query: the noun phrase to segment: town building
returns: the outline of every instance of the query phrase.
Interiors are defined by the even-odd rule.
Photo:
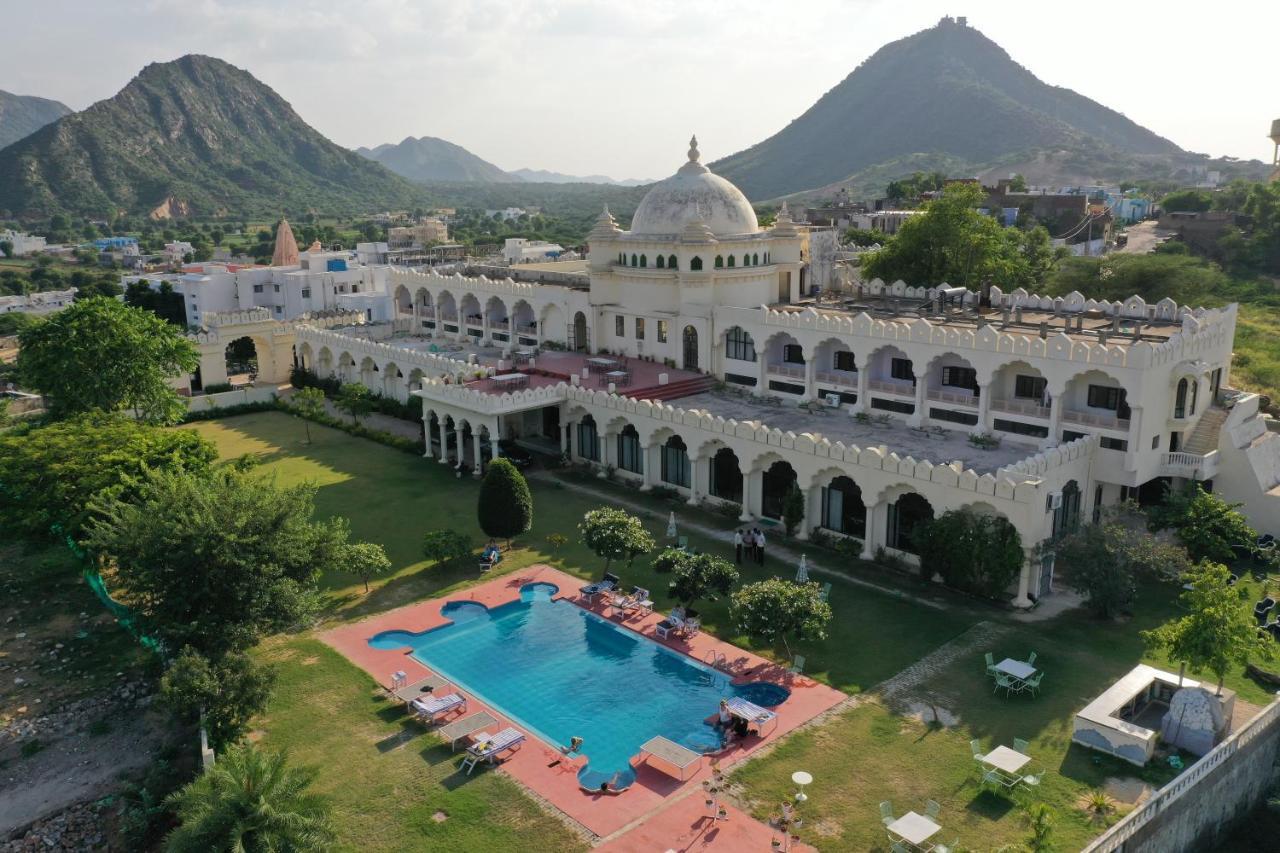
[[[1196,479],[1243,506],[1262,530],[1280,530],[1280,436],[1269,430],[1257,396],[1233,392],[1228,384],[1237,307],[1208,309],[1131,297],[1121,303],[1039,295],[992,286],[980,293],[946,285],[872,281],[843,292],[814,291],[813,236],[782,207],[771,227],[762,227],[744,194],[702,164],[695,140],[678,172],[650,188],[626,231],[604,210],[590,234],[586,273],[573,280],[539,281],[394,269],[387,273],[391,323],[340,328],[298,322],[290,333],[293,360],[323,376],[358,382],[401,400],[422,399],[427,456],[480,473],[485,453],[502,437],[541,446],[642,489],[669,488],[692,504],[727,505],[744,522],[776,524],[788,493],[799,489],[805,510],[797,535],[850,538],[863,556],[916,561],[913,530],[944,511],[965,509],[1004,517],[1018,532],[1027,558],[1012,594],[1021,607],[1053,592],[1053,540],[1125,499],[1151,502],[1168,486]]]
[[[11,313],[25,313],[35,315],[46,315],[60,310],[72,304],[79,289],[73,287],[65,290],[37,292],[26,294],[0,296],[0,314]]]
[[[11,229],[0,230],[0,242],[8,242],[11,246],[11,252],[14,257],[25,257],[42,252],[46,247],[46,238],[42,236],[29,234]]]
[[[506,238],[502,253],[505,261],[510,264],[519,264],[540,262],[557,259],[565,253],[564,248],[558,244],[537,240],[530,240],[523,238]]]

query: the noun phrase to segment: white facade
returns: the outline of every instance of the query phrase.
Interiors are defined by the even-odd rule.
[[[1255,526],[1280,533],[1280,438],[1269,432],[1252,396],[1232,403],[1227,390],[1237,308],[1201,309],[1163,301],[1096,302],[1078,294],[1053,298],[992,287],[989,293],[875,281],[835,298],[812,299],[810,237],[782,208],[773,227],[762,230],[742,193],[701,166],[695,142],[678,174],[656,185],[625,232],[604,212],[589,237],[589,287],[391,270],[388,275],[395,331],[505,348],[542,345],[651,360],[713,376],[740,393],[706,392],[661,403],[582,387],[577,379],[508,394],[487,393],[458,383],[469,376],[456,359],[336,330],[299,329],[296,358],[318,372],[369,385],[399,399],[422,396],[428,432],[469,427],[474,435],[530,435],[557,423],[555,439],[574,458],[613,468],[643,489],[669,485],[693,502],[733,502],[744,520],[776,517],[770,498],[779,469],[787,471],[807,502],[801,538],[818,528],[860,539],[865,557],[883,551],[909,559],[908,519],[963,507],[1004,516],[1018,530],[1028,557],[1014,599],[1019,606],[1050,592],[1052,564],[1031,557],[1037,545],[1093,515],[1097,507],[1147,495],[1161,483],[1212,479],[1218,491],[1242,501]]]
[[[0,242],[8,242],[12,244],[12,252],[15,257],[23,257],[44,251],[47,245],[45,237],[8,229],[0,231]]]
[[[36,315],[46,315],[60,310],[72,304],[78,289],[73,287],[65,290],[40,292],[23,295],[0,296],[0,314],[9,313],[26,313]]]
[[[503,258],[510,264],[515,264],[553,260],[558,258],[566,252],[561,245],[544,241],[530,240],[523,238],[506,238],[503,249]]]

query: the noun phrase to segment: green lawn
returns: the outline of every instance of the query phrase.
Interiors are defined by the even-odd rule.
[[[827,641],[802,645],[811,675],[851,694],[868,689],[985,619],[1003,632],[994,651],[999,657],[1037,651],[1047,678],[1039,698],[993,696],[978,650],[928,676],[927,696],[960,718],[955,728],[934,729],[872,701],[792,738],[733,774],[743,796],[763,818],[792,790],[788,778],[798,768],[815,774],[804,837],[825,849],[873,849],[885,843],[875,803],[888,798],[898,813],[922,808],[925,797],[942,802],[945,840],[983,848],[1024,839],[1026,823],[1018,807],[975,788],[968,740],[979,737],[986,747],[1027,737],[1033,756],[1050,770],[1040,796],[1059,812],[1057,839],[1063,849],[1077,848],[1098,831],[1074,805],[1079,795],[1113,776],[1134,776],[1134,768],[1069,745],[1072,714],[1140,660],[1169,666],[1145,655],[1138,631],[1177,615],[1176,588],[1145,589],[1137,613],[1126,623],[1102,623],[1079,611],[1037,624],[1017,622],[998,610],[961,602],[944,612],[836,580],[831,597],[836,616]],[[344,845],[366,849],[408,849],[439,844],[461,849],[507,849],[520,840],[554,839],[555,849],[568,849],[577,841],[511,784],[494,773],[461,784],[435,738],[402,728],[397,714],[375,698],[372,679],[307,635],[270,641],[262,653],[279,664],[281,681],[262,726],[264,743],[284,746],[321,768],[320,788],[334,793]],[[455,479],[443,465],[313,425],[314,444],[304,444],[301,424],[276,412],[191,425],[216,442],[224,458],[252,451],[280,483],[315,482],[319,513],[349,517],[355,536],[383,543],[395,567],[367,596],[355,578],[338,574],[322,580],[332,602],[326,621],[345,621],[459,588],[479,578],[473,562],[442,568],[419,559],[419,538],[428,529],[453,526],[482,540],[475,520],[476,481]],[[576,542],[576,522],[600,501],[570,483],[534,483],[535,527],[504,560],[504,572],[542,561],[583,578],[599,576],[604,566]],[[702,605],[707,629],[739,645],[750,646],[730,625],[724,601]],[[620,571],[626,582],[649,587],[662,607],[667,583],[642,561]],[[1265,703],[1268,691],[1234,671],[1227,682],[1246,701]],[[772,558],[764,568],[745,567],[744,582],[795,569]],[[666,508],[655,501],[645,523],[661,542]],[[554,553],[545,539],[550,532],[568,534],[571,542]],[[726,546],[692,534],[692,545],[712,551]],[[1143,777],[1159,785],[1172,771],[1154,768]],[[1242,591],[1242,607],[1250,606],[1256,589]],[[441,823],[430,818],[439,810],[451,816]]]

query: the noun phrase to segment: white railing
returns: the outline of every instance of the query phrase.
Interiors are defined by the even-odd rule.
[[[1045,419],[1049,419],[1051,411],[1050,407],[1042,406],[1035,403],[1012,400],[1002,400],[992,399],[989,405],[993,411]]]
[[[794,366],[778,363],[770,363],[767,368],[768,372],[774,374],[794,378],[805,379],[805,366]]]
[[[857,372],[840,371],[822,371],[815,374],[815,378],[817,382],[825,384],[853,388],[858,388],[858,376]]]
[[[1119,849],[1142,828],[1168,808],[1212,771],[1232,757],[1241,747],[1268,730],[1280,717],[1280,701],[1273,701],[1242,727],[1165,786],[1157,791],[1141,806],[1132,811],[1084,849],[1081,853],[1108,853]]]
[[[1129,430],[1130,421],[1113,415],[1103,415],[1090,412],[1084,412],[1069,410],[1063,410],[1062,415],[1062,421],[1106,429],[1123,430]]]
[[[503,331],[507,331],[509,328],[509,323],[507,320],[493,321],[491,320],[488,325],[490,329],[495,329]]]
[[[1179,476],[1192,479],[1203,480],[1211,479],[1217,472],[1218,464],[1218,452],[1214,450],[1204,455],[1181,452],[1164,453],[1162,460],[1162,468],[1167,476]]]
[[[929,390],[926,395],[928,400],[938,402],[974,408],[978,407],[978,399],[971,394],[936,390]]]
[[[914,385],[904,382],[895,382],[872,379],[868,379],[868,389],[899,396],[914,397],[916,392]]]

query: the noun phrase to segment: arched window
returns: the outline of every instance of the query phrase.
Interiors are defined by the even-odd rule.
[[[667,265],[669,269],[678,269],[677,256],[673,254],[668,257],[668,263]]]
[[[703,268],[703,264],[702,259],[698,256],[696,256],[691,259],[690,266],[690,271],[701,271]]]
[[[752,253],[752,266],[759,265],[759,257],[757,253]]]
[[[578,457],[593,461],[600,462],[600,455],[597,429],[594,419],[589,415],[585,415],[578,424]]]
[[[741,327],[735,326],[728,330],[726,334],[726,358],[755,362],[757,358],[752,336]]]
[[[620,265],[626,265],[626,255],[624,252],[620,252],[618,257],[618,261]]]
[[[1186,414],[1187,390],[1188,392],[1186,377],[1179,380],[1176,390],[1176,394],[1174,414],[1174,418],[1184,418]]]
[[[638,433],[634,426],[629,424],[617,435],[617,451],[618,467],[623,470],[638,474],[643,474],[643,452],[640,445]]]
[[[821,490],[821,527],[837,532],[861,538],[865,537],[866,512],[860,489],[852,479],[839,475]]]
[[[728,258],[728,262],[727,264],[729,268],[734,268],[736,265],[736,261],[735,256],[731,255]]]
[[[665,268],[665,258],[659,254],[656,259],[656,268],[661,269]]]
[[[634,267],[638,265],[637,255],[633,253],[631,256],[631,266]]]
[[[1070,480],[1064,486],[1061,492],[1058,507],[1054,510],[1052,536],[1055,540],[1076,531],[1079,526],[1081,503],[1081,490],[1075,480]]]
[[[639,260],[639,266],[642,268],[647,268],[647,257],[645,254],[641,254]]]
[[[678,436],[673,436],[661,447],[661,480],[672,485],[689,488],[691,468],[686,446],[682,439]]]
[[[723,267],[724,263],[723,256],[717,255],[714,261],[714,268],[719,269]]]

